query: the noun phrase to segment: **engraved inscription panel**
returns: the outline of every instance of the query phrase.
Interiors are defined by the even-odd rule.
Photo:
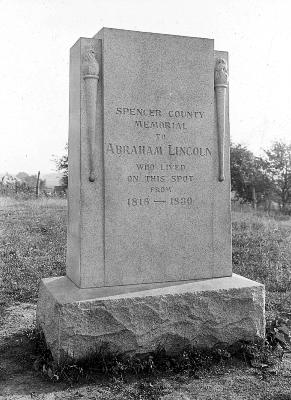
[[[104,139],[105,191],[105,284],[111,285],[196,279],[213,277],[213,184],[217,177],[217,144],[214,115],[213,66],[213,40],[109,30],[103,30]]]

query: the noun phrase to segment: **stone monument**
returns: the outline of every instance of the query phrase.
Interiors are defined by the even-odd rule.
[[[78,359],[87,356],[105,342],[114,349],[127,353],[143,353],[151,351],[160,345],[170,352],[189,344],[208,347],[221,342],[231,343],[241,339],[251,339],[264,336],[264,289],[262,285],[232,273],[231,249],[229,143],[228,88],[228,53],[214,50],[214,40],[104,28],[92,39],[80,38],[71,49],[70,64],[70,107],[67,266],[66,276],[42,279],[36,319],[56,360],[67,354]]]

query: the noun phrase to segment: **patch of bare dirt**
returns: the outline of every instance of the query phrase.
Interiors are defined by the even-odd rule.
[[[8,337],[19,332],[24,331],[30,328],[34,325],[35,319],[36,306],[32,304],[28,303],[16,303],[13,305],[11,305],[2,309],[0,316],[0,345],[3,340]]]

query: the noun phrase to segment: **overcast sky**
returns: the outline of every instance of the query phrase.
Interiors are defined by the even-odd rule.
[[[39,170],[43,173],[55,170],[52,154],[62,155],[67,141],[68,129],[69,57],[69,49],[79,37],[91,37],[104,26],[115,28],[211,38],[215,39],[215,49],[228,51],[230,55],[230,107],[231,137],[233,141],[245,144],[256,153],[269,146],[272,141],[281,138],[291,143],[291,0],[159,0],[0,0],[1,87],[0,94],[1,118],[0,172],[15,173],[21,171],[35,173]]]

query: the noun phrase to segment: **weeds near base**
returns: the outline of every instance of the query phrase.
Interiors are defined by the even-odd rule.
[[[127,377],[133,376],[138,377],[155,377],[163,373],[179,373],[186,372],[193,376],[197,376],[201,372],[208,369],[213,365],[230,358],[231,356],[226,349],[217,347],[213,349],[198,349],[191,347],[186,348],[181,352],[175,355],[169,355],[162,347],[158,347],[155,351],[147,354],[130,356],[110,351],[108,346],[105,344],[91,356],[77,361],[69,357],[65,358],[58,365],[53,361],[51,354],[44,351],[34,365],[50,379],[65,381],[70,383],[74,383],[85,380],[89,381],[95,378],[123,380]]]
[[[246,341],[239,341],[231,345],[221,343],[210,349],[188,347],[176,354],[168,354],[161,345],[151,353],[139,355],[124,355],[110,350],[109,344],[105,344],[89,357],[78,361],[65,356],[58,365],[53,359],[50,352],[47,348],[43,334],[39,331],[35,330],[32,335],[32,339],[35,343],[36,352],[39,354],[34,363],[35,369],[41,372],[51,380],[75,383],[82,381],[91,381],[97,379],[123,380],[130,376],[141,377],[156,377],[165,373],[186,373],[196,378],[215,365],[228,362],[234,359],[240,359],[253,367],[265,370],[281,360],[285,351],[291,351],[291,342],[289,330],[291,324],[288,320],[278,319],[267,322],[266,331],[266,340],[260,339],[254,342]]]

